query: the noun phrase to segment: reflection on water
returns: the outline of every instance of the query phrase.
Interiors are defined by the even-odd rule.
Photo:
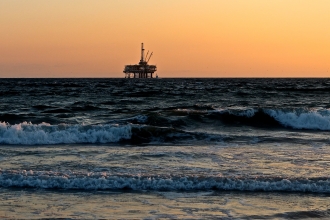
[[[308,218],[325,218],[330,216],[330,197],[323,195],[306,194],[253,192],[249,193],[205,191],[207,192],[159,192],[141,191],[137,192],[127,191],[60,191],[29,189],[21,189],[17,190],[9,189],[0,189],[1,194],[0,203],[0,218],[22,218],[26,219],[37,218],[60,218],[89,219],[93,218],[100,219],[107,219],[111,218],[120,219],[149,219],[168,218],[172,219],[231,218],[256,219],[293,218],[297,219]]]
[[[0,165],[2,172],[12,170],[19,172],[24,171],[43,171],[60,172],[68,174],[73,172],[80,173],[92,173],[105,172],[107,176],[116,175],[169,176],[230,177],[247,177],[251,178],[258,177],[307,178],[325,178],[330,176],[330,149],[328,145],[316,143],[310,146],[295,144],[269,144],[259,143],[247,145],[242,145],[219,143],[219,145],[205,146],[128,146],[82,145],[61,145],[33,147],[0,146]]]

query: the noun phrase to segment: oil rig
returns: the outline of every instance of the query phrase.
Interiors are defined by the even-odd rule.
[[[147,53],[145,57],[144,55],[144,51],[143,42],[141,45],[141,59],[139,63],[140,64],[132,65],[126,65],[123,72],[125,73],[125,78],[153,78],[153,75],[154,73],[157,69],[156,65],[149,65],[148,63],[153,53],[154,52],[151,52],[149,56],[149,51]],[[158,76],[155,77],[158,78]]]

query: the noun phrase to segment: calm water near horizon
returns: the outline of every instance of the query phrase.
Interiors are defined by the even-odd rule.
[[[246,219],[329,218],[330,212],[330,79],[238,79],[204,78],[192,79],[78,79],[1,79],[0,94],[0,218],[92,218],[151,219],[166,218],[194,219],[241,218]]]

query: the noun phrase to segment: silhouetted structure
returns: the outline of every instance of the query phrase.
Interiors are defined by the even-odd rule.
[[[125,73],[125,78],[153,78],[153,75],[154,73],[157,69],[156,65],[149,65],[148,63],[153,53],[152,51],[150,55],[149,56],[148,58],[149,50],[147,53],[145,57],[144,58],[144,53],[143,42],[141,45],[141,59],[139,63],[140,64],[132,65],[126,65],[123,72]]]

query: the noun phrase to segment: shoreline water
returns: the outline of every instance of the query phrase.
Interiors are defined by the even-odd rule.
[[[0,199],[0,217],[5,219],[8,218],[27,218],[31,219],[36,218],[59,218],[80,219],[93,218],[100,219],[104,218],[121,219],[134,219],[138,218],[149,219],[156,219],[160,218],[171,219],[198,219],[202,218],[215,219],[221,218],[228,219],[232,218],[247,219],[253,219],[296,218],[302,219],[307,218],[327,218],[330,212],[329,208],[330,202],[328,195],[316,194],[253,192],[249,193],[208,191],[204,192],[184,192],[176,191],[172,192],[126,191],[85,191],[26,189],[2,189],[0,191],[2,195]]]

